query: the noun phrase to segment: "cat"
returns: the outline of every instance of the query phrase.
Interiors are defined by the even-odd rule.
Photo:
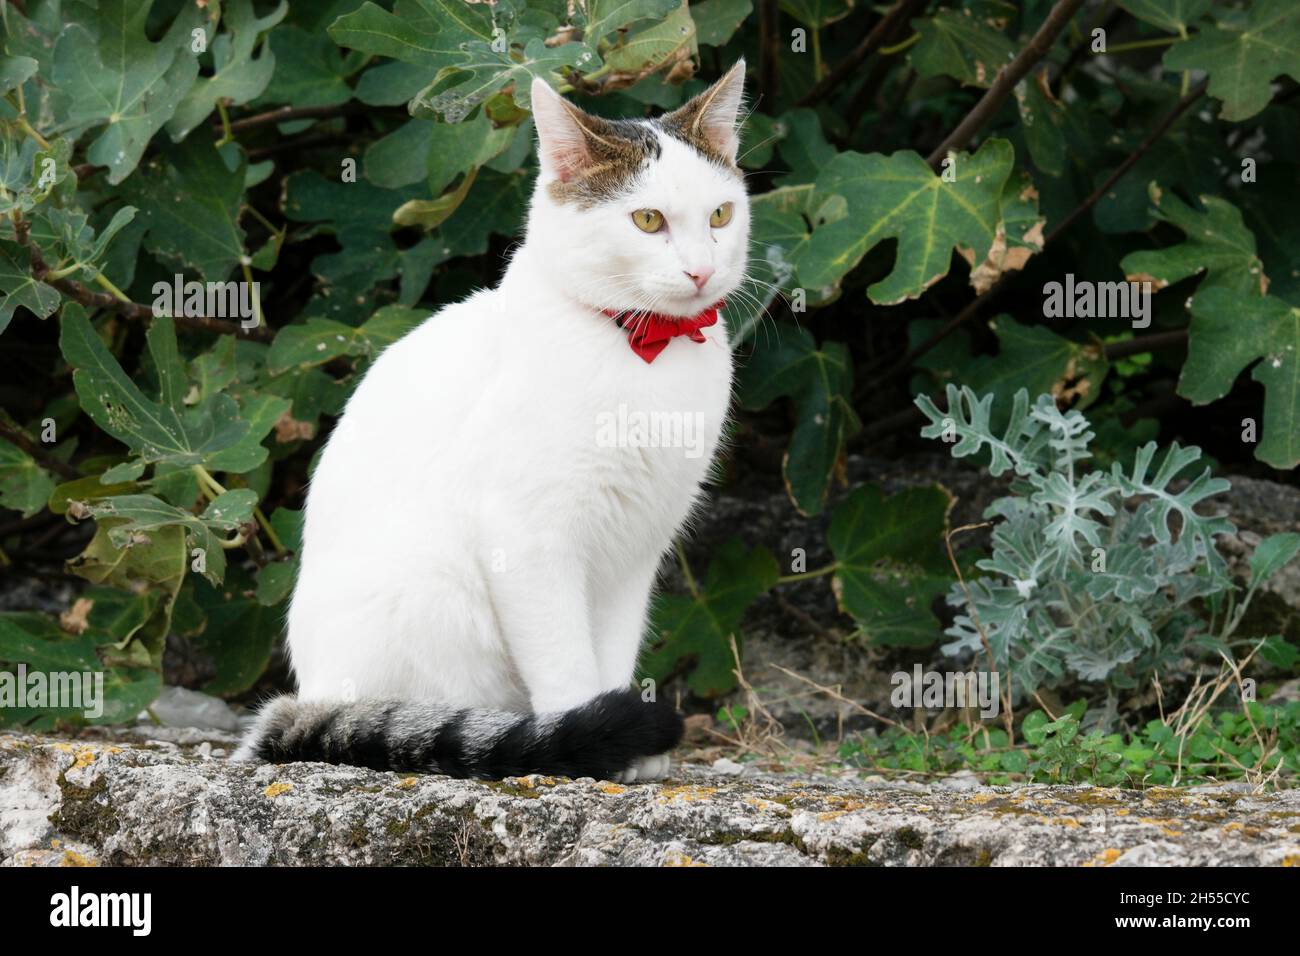
[[[524,233],[498,286],[443,308],[379,355],[351,398],[317,463],[307,496],[300,569],[290,604],[287,643],[299,690],[263,707],[236,756],[239,760],[313,760],[483,779],[539,773],[630,782],[663,777],[684,725],[675,710],[632,685],[658,565],[700,498],[729,410],[733,366],[724,305],[745,278],[750,210],[737,153],[745,68],[743,59],[706,91],[658,119],[603,120],[572,105],[539,78],[530,87],[540,166]],[[695,445],[647,440],[644,431],[599,428],[637,415],[697,425]]]

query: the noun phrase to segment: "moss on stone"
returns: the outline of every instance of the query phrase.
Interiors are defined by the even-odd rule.
[[[831,866],[854,867],[871,867],[881,865],[870,859],[869,852],[876,842],[876,838],[871,838],[863,843],[858,849],[854,850],[836,846],[828,847],[824,854],[825,862]]]
[[[919,850],[924,844],[924,839],[914,828],[908,827],[903,827],[896,832],[896,836],[901,843],[910,849]]]
[[[49,821],[62,832],[76,836],[86,843],[97,844],[118,831],[119,825],[106,795],[107,786],[103,778],[97,778],[87,787],[82,787],[67,781],[66,771],[58,775],[58,785],[62,794],[60,805],[49,817]]]

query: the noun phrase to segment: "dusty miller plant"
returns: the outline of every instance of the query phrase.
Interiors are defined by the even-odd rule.
[[[1099,682],[1106,692],[1105,714],[1114,714],[1119,692],[1132,689],[1195,650],[1228,653],[1229,643],[1262,579],[1295,555],[1300,535],[1277,535],[1262,542],[1252,563],[1252,575],[1241,599],[1214,538],[1236,530],[1227,518],[1197,513],[1199,503],[1230,488],[1228,480],[1211,477],[1209,466],[1175,490],[1202,457],[1199,449],[1172,444],[1162,455],[1153,441],[1138,450],[1130,470],[1115,463],[1110,471],[1086,469],[1093,432],[1079,410],[1060,411],[1051,395],[1043,394],[1031,405],[1026,390],[1017,391],[1006,427],[997,433],[992,425],[993,397],[948,385],[946,413],[923,394],[915,402],[930,421],[920,434],[949,442],[955,459],[986,452],[988,473],[994,478],[1013,471],[1012,493],[993,502],[984,516],[995,521],[991,554],[976,564],[986,574],[954,585],[946,600],[959,610],[943,649],[950,654],[990,651],[1004,679],[1011,678],[1014,697],[1078,681]],[[1209,621],[1193,607],[1199,598],[1209,610]]]

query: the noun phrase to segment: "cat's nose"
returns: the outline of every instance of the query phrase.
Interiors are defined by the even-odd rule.
[[[702,266],[685,272],[688,278],[692,280],[697,290],[701,290],[713,275],[715,271],[711,266]]]

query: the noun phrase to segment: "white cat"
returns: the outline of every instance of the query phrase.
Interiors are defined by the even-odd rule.
[[[654,120],[606,120],[587,115],[537,79],[531,90],[541,165],[525,233],[499,286],[442,309],[379,357],[349,402],[314,471],[307,501],[301,564],[289,615],[288,643],[300,693],[268,704],[238,755],[241,759],[315,760],[483,777],[539,772],[633,780],[661,776],[682,724],[670,705],[647,703],[631,685],[658,563],[693,509],[720,438],[729,406],[732,360],[721,303],[745,278],[749,206],[736,158],[744,63],[677,111]],[[676,441],[670,427],[654,441],[634,428],[609,428],[610,422],[656,418],[695,428],[694,442]]]

